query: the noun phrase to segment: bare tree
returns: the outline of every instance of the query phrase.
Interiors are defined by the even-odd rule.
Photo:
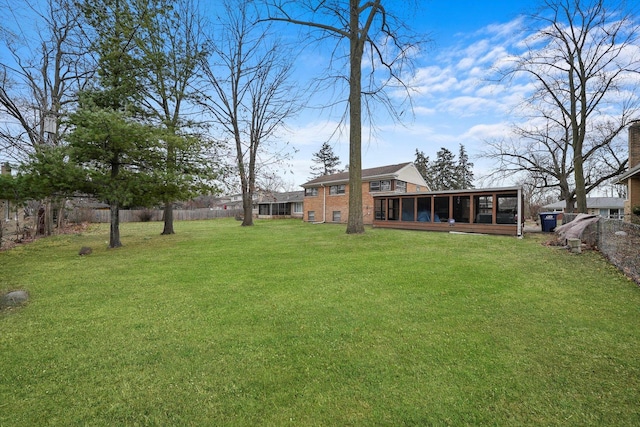
[[[203,156],[204,140],[199,134],[203,124],[192,119],[195,104],[197,105],[198,93],[194,85],[199,76],[202,62],[207,54],[206,41],[203,35],[203,20],[198,11],[197,3],[192,0],[180,0],[161,4],[164,12],[153,15],[148,25],[148,35],[141,44],[146,66],[149,70],[144,87],[147,96],[143,100],[152,116],[166,133],[166,137],[162,139],[165,159],[165,168],[158,173],[158,178],[163,184],[160,188],[162,200],[164,204],[164,222],[163,235],[174,234],[173,219],[173,205],[177,197],[190,198],[192,190],[199,188],[199,183],[214,171],[204,165],[209,161]]]
[[[74,0],[49,0],[45,2],[32,1],[20,2],[2,1],[3,18],[13,20],[10,32],[7,25],[0,33],[8,57],[0,60],[0,152],[17,162],[23,162],[46,146],[56,146],[62,143],[67,130],[62,119],[77,104],[77,92],[83,88],[96,69],[91,58],[80,25],[82,15]],[[48,198],[45,202],[44,234],[51,234],[53,227],[53,204]],[[58,215],[59,226],[64,215]]]
[[[409,91],[403,80],[403,74],[411,64],[411,55],[420,43],[402,36],[408,32],[402,23],[385,7],[389,2],[378,0],[365,1],[355,0],[337,0],[318,2],[313,0],[293,1],[268,1],[270,20],[281,21],[319,30],[318,41],[334,38],[336,45],[331,63],[334,72],[328,73],[333,84],[344,80],[348,83],[349,153],[349,213],[346,233],[364,233],[362,205],[362,161],[361,157],[363,106],[370,122],[373,116],[373,108],[376,103],[382,103],[396,120],[402,115],[396,108],[396,104],[387,91],[390,87],[404,89],[408,99]],[[368,60],[368,73],[362,74],[364,57]],[[341,50],[340,44],[348,40],[348,49]],[[348,75],[340,74],[345,68],[349,70]]]
[[[3,43],[10,57],[0,63],[0,113],[7,119],[0,121],[0,149],[16,161],[21,161],[44,145],[57,145],[66,130],[61,124],[61,118],[77,101],[77,93],[85,84],[94,71],[84,39],[80,32],[81,12],[72,0],[48,0],[41,11],[38,7],[42,2],[28,2],[21,4],[21,10],[15,2],[4,1],[3,9],[10,12],[4,15],[6,19],[13,19],[16,30],[12,32],[5,28],[1,34]]]
[[[224,27],[215,33],[220,37],[212,43],[212,54],[205,68],[205,75],[211,91],[205,93],[205,105],[228,140],[235,148],[236,165],[242,191],[244,217],[242,226],[253,226],[252,210],[256,181],[261,169],[286,159],[286,154],[276,142],[277,132],[283,129],[286,120],[294,115],[299,109],[296,103],[296,93],[288,83],[292,68],[293,59],[289,51],[281,46],[269,31],[269,26],[259,21],[249,2],[240,0],[225,3],[225,17],[221,20]]]
[[[544,182],[546,186],[557,186],[569,209],[575,199],[578,212],[587,212],[586,195],[596,187],[625,170],[627,160],[620,152],[617,137],[637,116],[640,104],[638,98],[640,55],[637,48],[640,32],[640,26],[632,13],[624,11],[623,4],[609,6],[610,2],[603,0],[544,0],[542,9],[530,18],[539,25],[535,33],[525,41],[527,49],[504,70],[504,78],[518,78],[523,76],[531,80],[535,87],[522,108],[528,115],[529,122],[514,129],[521,142],[501,141],[490,144],[489,155],[501,161],[500,166],[513,171],[528,171]]]

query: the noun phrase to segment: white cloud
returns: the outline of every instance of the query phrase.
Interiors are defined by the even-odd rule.
[[[460,136],[462,140],[470,140],[483,141],[489,139],[495,139],[505,137],[507,137],[511,132],[509,123],[501,122],[502,123],[488,124],[481,124],[473,126]]]
[[[439,108],[453,114],[464,117],[470,116],[481,113],[486,113],[490,111],[495,111],[498,107],[495,100],[491,99],[474,96],[460,96],[445,100],[444,100],[439,104]]]
[[[291,142],[297,146],[311,146],[319,148],[324,142],[340,140],[345,140],[341,135],[348,135],[348,127],[338,122],[332,121],[311,121],[313,122],[304,123],[291,127],[289,132],[292,136]]]

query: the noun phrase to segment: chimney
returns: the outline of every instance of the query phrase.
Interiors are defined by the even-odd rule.
[[[630,169],[640,164],[640,122],[636,122],[629,127],[629,169]]]
[[[3,175],[11,175],[11,168],[8,162],[2,163],[0,173]],[[640,142],[640,139],[639,140]]]

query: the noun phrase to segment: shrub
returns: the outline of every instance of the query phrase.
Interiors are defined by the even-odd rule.
[[[141,222],[147,222],[152,221],[155,215],[154,211],[150,209],[143,209],[138,213],[138,217]]]

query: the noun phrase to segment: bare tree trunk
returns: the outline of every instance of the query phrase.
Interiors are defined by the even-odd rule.
[[[253,207],[252,198],[253,192],[246,192],[242,194],[243,200],[243,210],[244,216],[241,226],[253,226]]]
[[[47,199],[45,202],[45,213],[44,220],[45,218],[44,227],[44,236],[50,236],[53,234],[54,212],[55,207],[51,199]]]
[[[587,213],[587,200],[585,181],[583,167],[582,162],[582,158],[578,159],[575,159],[574,163],[575,171],[575,177],[576,187],[575,191],[576,199],[576,213]]]
[[[350,0],[350,75],[349,108],[350,126],[349,171],[349,213],[346,234],[353,234],[364,233],[364,229],[362,205],[362,170],[361,147],[362,136],[361,97],[361,67],[364,45],[364,40],[360,40],[359,25],[359,5],[357,0]]]
[[[62,201],[58,209],[58,213],[57,222],[56,226],[58,230],[58,233],[62,230],[65,224],[65,220],[64,216],[65,210],[65,200],[62,200]]]

